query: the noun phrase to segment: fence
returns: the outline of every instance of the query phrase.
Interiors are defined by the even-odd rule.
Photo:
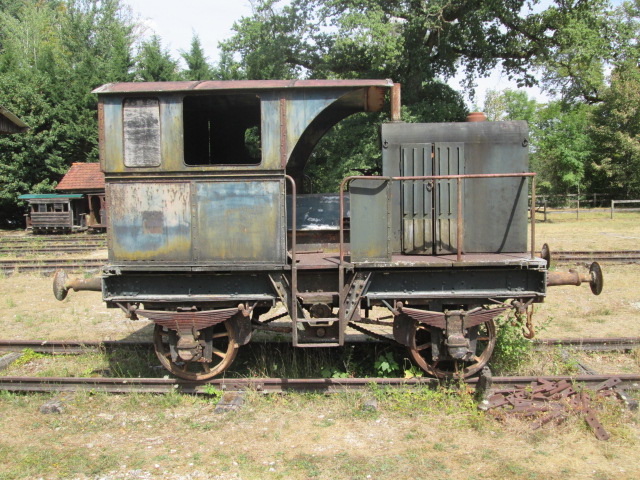
[[[614,216],[615,205],[618,204],[625,204],[640,203],[640,200],[612,200],[611,203],[611,218],[615,217]],[[623,210],[628,211],[640,211],[640,208],[626,208]]]
[[[568,194],[564,195],[544,195],[536,196],[535,214],[543,214],[543,221],[547,222],[547,216],[554,214],[575,214],[577,219],[579,219],[580,212],[591,211],[598,209],[606,211],[605,209],[610,209],[610,217],[613,218],[616,205],[625,204],[640,204],[640,200],[615,200],[610,198],[610,194]],[[639,212],[640,208],[624,208],[623,210],[627,212]],[[531,205],[531,198],[529,195],[529,205]],[[618,208],[619,212],[622,209]]]

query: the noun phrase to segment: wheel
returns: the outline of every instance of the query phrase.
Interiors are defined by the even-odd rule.
[[[457,361],[448,356],[446,347],[443,340],[439,341],[441,359],[434,362],[432,352],[432,334],[437,333],[439,337],[443,338],[441,329],[418,323],[413,333],[416,349],[409,348],[409,353],[412,359],[428,374],[438,378],[466,378],[478,372],[486,365],[492,354],[496,343],[496,327],[493,319],[469,329],[468,336],[471,340],[475,337],[476,344],[475,353],[471,361]]]
[[[175,362],[172,360],[170,346],[171,337],[176,335],[175,331],[166,329],[156,323],[154,331],[154,346],[155,352],[162,365],[174,375],[183,379],[200,381],[209,379],[221,373],[229,367],[236,357],[238,349],[235,339],[235,333],[230,321],[202,329],[201,337],[206,338],[210,332],[213,346],[212,362],[179,360]]]

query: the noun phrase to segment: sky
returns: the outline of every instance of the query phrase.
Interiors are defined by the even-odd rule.
[[[231,36],[233,23],[242,17],[251,15],[251,4],[248,0],[122,0],[131,7],[135,16],[139,18],[146,27],[144,35],[148,37],[154,34],[159,35],[165,48],[169,49],[173,57],[182,61],[180,55],[180,51],[189,51],[193,33],[197,33],[210,63],[218,60],[218,43]],[[517,89],[515,82],[511,82],[497,70],[489,78],[479,79],[474,102],[465,96],[469,108],[473,109],[474,103],[481,107],[484,103],[486,91],[490,89],[497,90],[508,88]],[[539,102],[548,100],[538,88],[527,89],[530,97],[537,98]],[[459,83],[455,78],[447,81],[453,89],[461,90]]]

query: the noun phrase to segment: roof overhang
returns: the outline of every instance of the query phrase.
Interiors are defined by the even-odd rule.
[[[110,83],[97,88],[91,93],[105,94],[168,92],[209,91],[216,90],[269,90],[307,88],[374,87],[393,88],[393,81],[389,79],[383,80],[377,79],[358,79],[356,80],[248,80],[226,81],[195,81]]]
[[[0,132],[1,133],[21,133],[26,131],[30,128],[13,113],[4,107],[0,106],[0,116],[4,117],[14,126],[15,130],[4,132]]]

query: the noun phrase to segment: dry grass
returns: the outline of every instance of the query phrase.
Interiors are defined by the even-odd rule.
[[[616,403],[601,406],[601,419],[613,436],[609,443],[598,442],[579,417],[571,417],[564,424],[533,432],[529,422],[510,418],[501,423],[474,410],[464,393],[420,391],[413,393],[368,393],[379,398],[379,411],[366,411],[361,408],[366,397],[360,394],[330,396],[288,395],[265,397],[250,393],[242,410],[221,415],[213,414],[214,405],[205,399],[179,396],[116,396],[77,394],[62,398],[65,410],[61,415],[42,415],[37,410],[47,397],[4,395],[0,403],[0,431],[14,433],[0,436],[0,457],[11,460],[0,465],[0,478],[106,478],[333,479],[337,478],[370,479],[424,478],[426,471],[431,479],[495,479],[596,478],[632,479],[640,476],[640,466],[634,461],[639,443],[637,418],[618,409]]]
[[[589,250],[640,250],[640,213],[636,212],[626,213],[616,213],[614,219],[610,219],[609,211],[599,211],[582,213],[577,221],[575,215],[567,214],[550,215],[547,222],[541,222],[538,216],[536,223],[536,244],[539,250],[544,243],[548,243],[552,251]]]

